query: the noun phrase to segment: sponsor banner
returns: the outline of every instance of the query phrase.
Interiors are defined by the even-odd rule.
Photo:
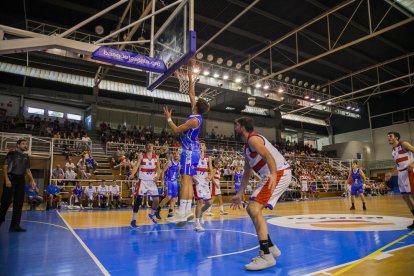
[[[124,66],[131,67],[153,72],[160,73],[164,73],[167,68],[163,61],[158,59],[145,56],[138,54],[118,50],[106,47],[100,47],[92,53],[92,58],[98,60],[110,63]]]
[[[315,214],[311,215],[301,215],[278,217],[270,219],[266,222],[273,225],[284,227],[308,230],[337,231],[382,231],[403,230],[407,230],[407,226],[412,223],[412,219],[408,218],[400,217],[376,215],[364,215],[342,214]]]

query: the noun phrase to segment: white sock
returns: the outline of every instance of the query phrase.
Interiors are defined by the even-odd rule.
[[[137,213],[133,212],[132,219],[132,220],[136,220]]]
[[[191,213],[192,201],[193,200],[187,200],[186,210],[186,214],[187,214]]]
[[[178,216],[183,216],[185,215],[187,202],[186,200],[180,200],[180,205],[178,209],[178,213],[177,211]]]
[[[151,211],[151,215],[154,215],[156,211],[152,209]]]
[[[211,206],[207,209],[207,213],[211,213],[212,206]]]
[[[200,222],[200,218],[196,218],[196,224],[199,224]]]
[[[224,212],[224,206],[222,205],[220,205],[220,211],[223,212]]]

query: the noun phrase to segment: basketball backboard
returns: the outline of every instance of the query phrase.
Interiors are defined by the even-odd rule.
[[[193,28],[193,1],[183,1],[168,18],[153,37],[151,48],[151,57],[163,61],[166,67],[166,71],[162,73],[154,72],[149,72],[148,75],[147,89],[151,91],[153,90],[169,77],[183,64],[187,62],[196,53],[196,34]]]

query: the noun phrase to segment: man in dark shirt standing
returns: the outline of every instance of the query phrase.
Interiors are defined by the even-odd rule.
[[[23,151],[27,151],[27,141],[24,139],[18,139],[15,151],[11,151],[7,154],[3,168],[5,177],[5,183],[1,200],[0,213],[0,225],[4,222],[7,211],[11,203],[13,202],[13,210],[12,219],[9,230],[11,232],[24,232],[27,230],[20,227],[21,215],[25,192],[25,174],[29,177],[31,185],[35,184],[30,168],[30,163],[29,156]]]

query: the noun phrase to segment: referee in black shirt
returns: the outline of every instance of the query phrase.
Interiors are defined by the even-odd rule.
[[[20,227],[20,223],[25,193],[25,174],[29,177],[31,184],[34,184],[34,180],[30,168],[30,163],[29,156],[23,152],[27,151],[27,141],[24,139],[19,139],[16,146],[16,150],[9,152],[6,157],[3,169],[4,169],[5,183],[1,200],[0,213],[0,225],[4,222],[7,211],[11,203],[13,202],[13,208],[12,219],[9,230],[11,232],[24,232],[27,230]]]

